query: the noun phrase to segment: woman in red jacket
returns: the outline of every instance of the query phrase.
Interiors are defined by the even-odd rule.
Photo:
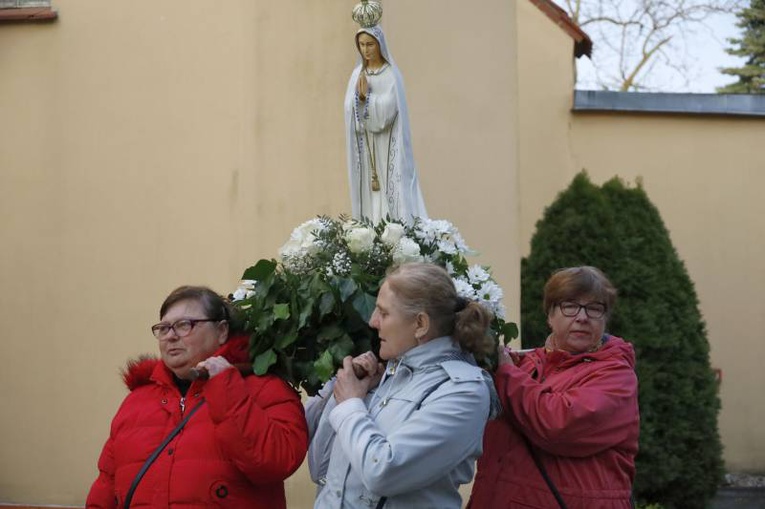
[[[473,509],[526,508],[609,509],[630,508],[639,432],[638,390],[633,347],[622,339],[604,333],[607,320],[615,302],[616,290],[602,272],[593,267],[575,267],[557,271],[544,286],[544,305],[551,331],[545,346],[521,356],[505,348],[500,348],[500,363],[494,379],[504,408],[504,414],[487,425],[484,437],[484,453],[480,460],[469,507]]]
[[[128,497],[131,507],[170,508],[212,507],[273,509],[286,507],[283,481],[299,467],[307,451],[307,428],[301,403],[297,393],[275,376],[244,376],[232,365],[248,362],[248,336],[231,334],[232,309],[224,299],[208,288],[185,286],[172,291],[161,307],[159,323],[151,328],[158,341],[161,359],[143,358],[129,363],[123,377],[130,391],[113,419],[110,434],[98,462],[99,474],[87,497],[87,508],[123,508]],[[193,411],[187,422],[150,465],[132,493],[131,488],[146,461],[170,433]],[[207,373],[208,379],[194,377],[200,371]]]

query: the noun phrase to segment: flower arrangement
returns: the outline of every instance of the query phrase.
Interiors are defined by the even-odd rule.
[[[314,394],[342,363],[344,357],[375,349],[378,340],[375,331],[367,325],[375,306],[376,296],[388,267],[413,261],[427,261],[440,264],[452,275],[458,294],[481,303],[495,314],[490,329],[495,341],[503,336],[507,340],[517,337],[517,325],[505,321],[502,290],[485,267],[467,264],[466,256],[474,255],[455,227],[449,221],[418,218],[411,224],[388,220],[375,224],[342,216],[338,219],[320,216],[297,226],[279,252],[280,260],[261,260],[244,272],[240,286],[231,296],[242,317],[245,330],[251,333],[250,353],[255,373],[276,372],[297,388],[302,386],[308,394]]]

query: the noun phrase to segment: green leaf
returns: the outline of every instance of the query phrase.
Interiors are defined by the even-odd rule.
[[[322,382],[325,382],[330,379],[334,372],[333,357],[329,350],[325,350],[322,354],[313,364],[317,375]]]
[[[292,344],[297,340],[298,336],[297,332],[293,331],[282,335],[277,341],[275,345],[275,348],[282,350]]]
[[[274,321],[279,319],[284,320],[288,319],[290,316],[290,311],[289,304],[275,304],[273,308],[274,317]]]
[[[278,263],[274,260],[261,259],[254,265],[245,270],[242,279],[247,280],[263,281],[272,275],[275,271]]]
[[[253,370],[256,375],[263,375],[268,372],[268,368],[276,362],[277,357],[273,349],[269,349],[256,357],[253,362]]]
[[[312,314],[315,301],[313,298],[306,298],[300,310],[298,317],[298,328],[305,327]]]
[[[316,336],[318,341],[323,341],[332,340],[343,337],[346,334],[345,331],[341,325],[336,323],[331,323],[323,326],[318,330]]]
[[[320,318],[324,318],[324,317],[332,312],[335,306],[335,299],[333,294],[330,290],[321,295],[319,303]]]
[[[353,279],[349,278],[344,278],[340,280],[338,288],[339,288],[341,300],[344,302],[352,295],[358,290],[358,286]]]
[[[332,355],[333,359],[340,365],[345,357],[353,353],[354,343],[350,337],[346,333],[343,336],[332,343],[328,350]]]
[[[501,331],[504,337],[504,341],[507,342],[518,337],[519,335],[519,330],[517,324],[512,322],[507,322],[503,324]]]
[[[352,301],[353,307],[359,314],[364,321],[368,322],[373,314],[376,302],[376,298],[364,292],[362,292],[355,295]]]
[[[264,313],[260,316],[259,316],[255,323],[255,331],[263,334],[267,334],[270,330],[275,320],[275,315],[272,313]]]

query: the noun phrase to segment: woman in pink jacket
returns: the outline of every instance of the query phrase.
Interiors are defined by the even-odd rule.
[[[488,424],[484,436],[484,453],[478,463],[478,470],[468,507],[472,509],[527,508],[607,509],[630,508],[639,432],[638,383],[635,371],[635,355],[631,345],[620,338],[604,333],[607,320],[614,306],[617,291],[604,274],[596,268],[583,266],[559,270],[549,279],[544,288],[544,306],[551,332],[544,346],[522,356],[502,347],[495,381],[504,409],[503,415]]]
[[[272,375],[257,376],[240,372],[234,365],[248,363],[248,335],[233,333],[232,310],[228,302],[206,287],[184,286],[175,290],[167,297],[160,310],[160,322],[151,328],[158,341],[161,358],[142,358],[130,363],[123,377],[130,390],[113,420],[110,433],[98,462],[99,474],[88,495],[87,508],[125,508],[128,502],[131,508],[202,508],[215,507],[261,509],[286,509],[283,481],[299,467],[307,451],[307,427],[302,406],[296,392],[280,379]],[[176,435],[171,434],[186,417],[186,423]],[[201,369],[208,376],[196,377]],[[164,448],[158,446],[169,439]]]

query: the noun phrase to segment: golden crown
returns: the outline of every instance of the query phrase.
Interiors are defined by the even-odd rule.
[[[363,28],[369,28],[378,24],[382,16],[382,6],[378,0],[361,0],[361,2],[354,7],[352,15],[353,20]]]

